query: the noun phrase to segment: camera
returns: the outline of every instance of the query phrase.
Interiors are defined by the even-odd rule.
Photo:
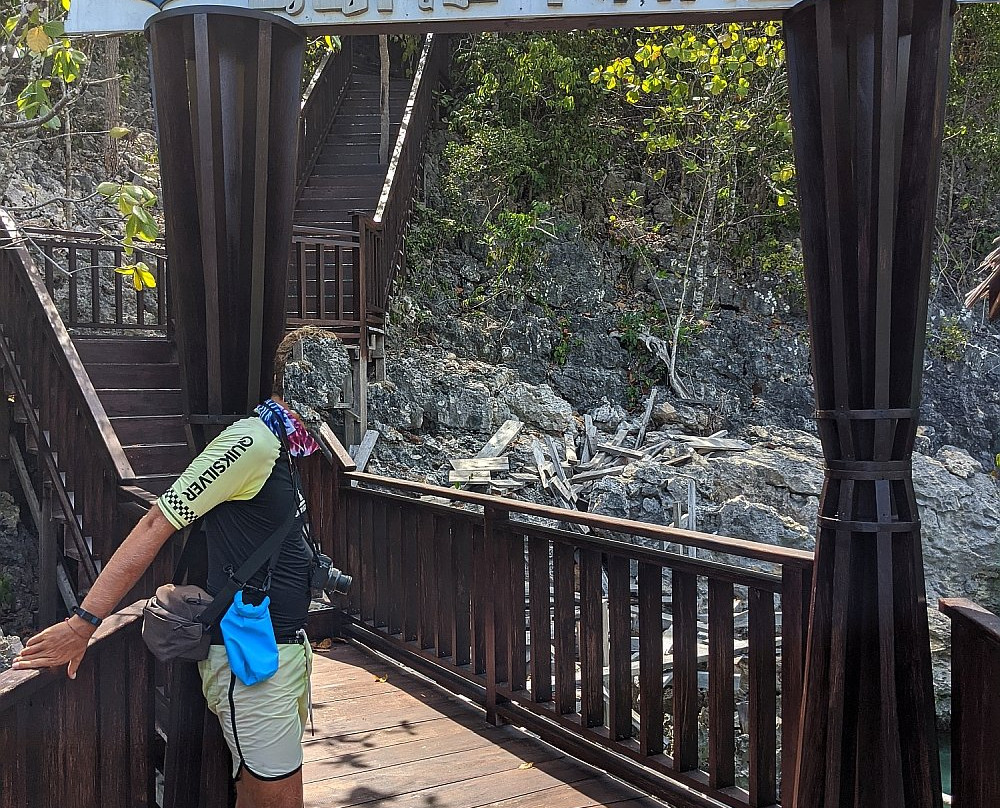
[[[352,583],[352,576],[346,574],[332,565],[332,559],[327,555],[317,552],[311,578],[311,586],[315,589],[322,589],[331,597],[336,594],[346,595]]]

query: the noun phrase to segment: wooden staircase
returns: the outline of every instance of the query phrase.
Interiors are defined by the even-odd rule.
[[[354,213],[363,212],[369,215],[375,211],[387,172],[387,165],[378,163],[381,119],[379,107],[379,75],[355,72],[310,175],[301,189],[295,212],[294,224],[343,231],[354,230]],[[390,149],[398,134],[406,102],[412,85],[412,79],[393,76],[390,80]]]
[[[134,484],[158,496],[183,471],[190,459],[184,420],[181,375],[173,343],[167,337],[95,336],[83,329],[72,329],[74,343],[135,474]],[[353,229],[355,213],[374,213],[388,168],[378,161],[380,130],[379,75],[354,72],[311,172],[301,186],[294,223],[312,228],[348,232]],[[390,83],[390,145],[396,141],[412,80],[393,76]],[[355,267],[350,253],[341,262],[339,279],[324,279],[324,295],[353,298]],[[317,252],[306,252],[307,301],[314,306],[318,290],[316,282]],[[298,276],[292,270],[289,287],[289,308],[294,316],[299,299]]]
[[[165,338],[83,337],[74,338],[74,343],[135,474],[135,484],[158,496],[183,471],[190,459],[184,424],[180,370],[172,343]]]

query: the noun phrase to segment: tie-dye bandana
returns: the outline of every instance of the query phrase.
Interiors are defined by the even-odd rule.
[[[284,431],[291,455],[295,457],[308,456],[319,450],[319,445],[306,429],[305,425],[274,400],[268,398],[254,410],[257,415],[280,440]]]

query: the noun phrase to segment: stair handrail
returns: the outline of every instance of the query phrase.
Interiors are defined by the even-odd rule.
[[[47,330],[52,349],[67,373],[75,392],[91,423],[103,439],[105,455],[102,459],[117,477],[118,482],[134,481],[136,476],[85,367],[53,300],[46,289],[44,280],[29,252],[25,249],[19,229],[13,217],[4,209],[0,207],[0,248],[11,252],[18,259],[11,262],[24,283],[34,292],[42,318],[49,325]]]
[[[376,255],[369,257],[369,275],[367,287],[364,291],[372,308],[384,310],[387,306],[388,296],[402,252],[403,237],[412,205],[421,152],[433,101],[433,92],[446,65],[449,37],[445,34],[427,34],[423,44],[394,148],[389,160],[387,173],[374,214],[366,223],[369,230],[381,234],[381,243]]]
[[[353,37],[342,37],[340,50],[336,52],[330,51],[325,54],[307,86],[300,108],[296,184],[296,200],[301,193],[322,149],[324,142],[350,84],[353,72]]]

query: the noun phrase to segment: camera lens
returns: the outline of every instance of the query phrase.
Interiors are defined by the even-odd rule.
[[[335,594],[346,595],[352,583],[352,576],[343,573],[337,568],[331,567],[329,571],[327,590],[330,594]]]

